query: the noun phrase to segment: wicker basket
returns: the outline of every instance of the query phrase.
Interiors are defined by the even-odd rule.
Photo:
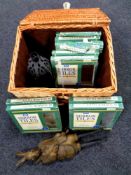
[[[66,10],[62,9],[56,10],[42,10],[34,11],[24,18],[20,23],[17,29],[16,41],[14,49],[13,55],[10,72],[10,79],[9,84],[8,91],[12,93],[18,97],[40,97],[53,95],[60,96],[68,97],[69,95],[80,96],[110,96],[117,91],[117,85],[115,68],[114,61],[114,56],[113,52],[112,39],[109,27],[110,20],[106,14],[102,12],[99,8],[93,8],[89,9],[70,9]],[[97,80],[98,86],[97,88],[81,88],[77,89],[57,88],[25,88],[25,79],[28,59],[29,55],[24,38],[23,37],[23,32],[30,32],[34,36],[41,40],[45,41],[45,45],[49,38],[54,37],[56,31],[87,31],[93,30],[102,31],[102,34],[105,45],[104,50],[101,61],[101,64]],[[52,44],[50,44],[52,50]]]

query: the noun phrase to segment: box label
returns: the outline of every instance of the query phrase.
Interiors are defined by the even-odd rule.
[[[115,100],[113,101],[118,100],[118,97],[117,96],[113,96],[111,97],[92,97],[94,98],[90,97],[75,97],[73,98],[75,102],[76,101],[101,101],[106,100],[104,101],[109,100]]]
[[[57,75],[58,81],[58,85],[76,85],[76,84],[78,81],[78,65],[56,65]]]
[[[31,114],[26,113],[22,114],[14,114],[15,117],[19,124],[22,128],[24,130],[39,130],[43,128],[43,126],[41,122],[37,113]]]
[[[82,36],[80,37],[89,36],[101,36],[101,31],[97,32],[92,32],[94,31],[88,32],[90,31],[86,32],[61,32],[56,34],[59,36],[67,36],[65,37],[69,36],[67,37],[72,36]]]
[[[66,44],[61,44],[60,47],[61,51],[63,48],[63,50],[67,50],[80,53],[85,53],[86,51],[86,50],[81,48],[70,46]]]
[[[10,102],[13,103],[26,103],[37,102],[50,101],[52,100],[52,97],[44,97],[42,98],[30,98],[16,99],[11,99]]]
[[[87,112],[83,112],[85,113],[74,113],[74,127],[94,127],[96,125],[99,114],[100,113]]]
[[[75,56],[67,56],[69,57],[65,56],[58,56],[54,57],[55,62],[56,61],[63,60],[73,60],[71,59],[77,60],[81,59],[81,60],[85,59],[86,60],[96,60],[97,62],[98,58],[98,57],[94,55],[90,55],[82,56],[84,55],[81,56],[77,55]]]
[[[94,104],[96,103],[92,104],[88,103],[90,104],[74,104],[73,107],[76,108],[99,108],[97,109],[102,108],[110,108],[114,109],[115,108],[119,108],[119,105],[115,103],[113,105],[112,103],[110,104],[105,103],[104,105],[104,103]]]
[[[27,109],[31,109],[42,108],[52,108],[53,106],[53,104],[36,104],[32,105],[25,105],[11,106],[10,109],[12,110],[16,110],[25,109],[23,110]]]

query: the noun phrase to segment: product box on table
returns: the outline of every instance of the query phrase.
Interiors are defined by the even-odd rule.
[[[87,130],[101,128],[108,130],[111,130],[117,121],[120,115],[124,108],[123,106],[122,99],[123,98],[119,97],[113,96],[115,97],[104,98],[106,97],[93,98],[75,97],[71,97],[69,101],[69,113],[70,129],[77,130]]]
[[[7,100],[6,105],[7,103],[7,107],[6,109],[15,124],[19,129],[22,133],[26,133],[45,132],[54,132],[61,131],[62,129],[61,118],[57,102],[55,98],[56,97],[43,97],[45,98],[40,98],[32,99],[34,98],[28,99],[15,99]]]

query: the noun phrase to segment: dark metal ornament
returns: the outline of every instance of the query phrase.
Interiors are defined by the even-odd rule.
[[[46,87],[54,87],[54,80],[51,68],[51,65],[49,59],[46,58],[42,56],[36,52],[32,52],[30,55],[30,57],[28,61],[27,74],[28,72],[28,80],[29,86]]]
[[[28,71],[31,75],[32,73],[32,76],[37,77],[35,78],[42,76],[42,75],[46,75],[48,72],[52,77],[51,67],[48,59],[44,57],[43,57],[36,52],[32,52],[34,53],[31,53],[28,64]]]

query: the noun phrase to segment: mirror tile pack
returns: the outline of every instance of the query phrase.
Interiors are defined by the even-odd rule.
[[[110,97],[70,97],[69,102],[69,125],[70,129],[75,130],[87,130],[99,128],[102,128],[106,130],[111,130],[115,124],[124,108],[123,105],[122,98],[119,96],[114,96]]]
[[[44,98],[40,98],[22,99],[15,99],[7,100],[6,104],[7,106],[7,108],[6,109],[13,121],[19,130],[23,133],[27,133],[46,132],[55,132],[60,131],[62,130],[61,119],[59,110],[56,98],[54,97],[42,97]]]

